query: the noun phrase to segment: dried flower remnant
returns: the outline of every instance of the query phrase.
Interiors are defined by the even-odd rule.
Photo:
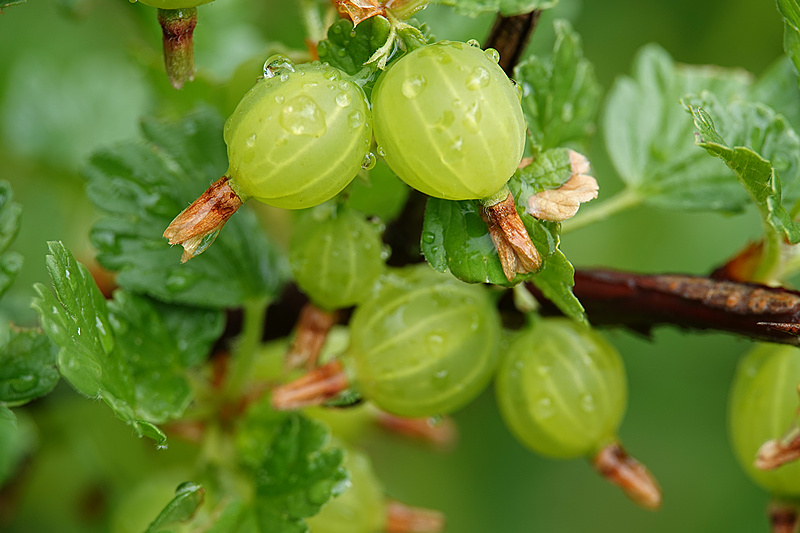
[[[602,476],[612,483],[620,487],[629,498],[641,507],[651,510],[656,510],[660,507],[662,499],[661,491],[655,479],[646,467],[628,454],[619,443],[612,443],[601,450],[593,459],[593,465]]]
[[[559,222],[573,217],[577,212],[581,204],[597,198],[599,187],[595,178],[589,175],[589,160],[584,156],[570,149],[569,154],[572,173],[570,179],[556,189],[546,190],[531,196],[527,203],[527,213],[538,219]]]
[[[517,273],[523,273],[536,272],[542,263],[540,255],[531,240],[523,223],[516,210],[513,196],[510,192],[504,200],[490,205],[483,205],[480,211],[482,218],[487,225],[488,230],[499,256],[504,275],[509,281],[513,281]]]

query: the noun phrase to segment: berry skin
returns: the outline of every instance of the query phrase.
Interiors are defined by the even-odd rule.
[[[409,417],[428,416],[452,412],[473,400],[486,386],[495,368],[500,327],[497,311],[482,287],[469,285],[423,267],[399,270],[385,277],[379,290],[357,308],[351,320],[351,343],[344,360],[349,379],[362,394],[382,409],[396,415]]]
[[[774,470],[767,471],[756,468],[754,464],[759,447],[768,440],[781,438],[796,420],[798,401],[798,384],[800,380],[800,351],[794,346],[771,344],[762,344],[746,354],[737,367],[729,399],[728,413],[731,438],[736,457],[744,470],[753,481],[774,495],[780,497],[795,498],[800,497],[800,462],[795,461]]]
[[[328,311],[352,306],[364,300],[370,293],[383,268],[382,243],[375,225],[369,222],[359,213],[342,205],[329,219],[319,220],[316,212],[306,215],[295,228],[289,248],[289,261],[296,282],[315,304]]]
[[[476,47],[459,42],[441,41],[414,50],[396,61],[379,78],[372,95],[376,141],[388,164],[399,177],[412,187],[428,195],[451,200],[482,199],[497,193],[514,173],[523,154],[526,127],[518,91],[490,54]]]
[[[371,115],[365,95],[357,84],[341,79],[342,73],[336,68],[316,62],[294,66],[288,59],[279,58],[270,63],[279,67],[265,71],[272,75],[262,78],[243,98],[226,124],[224,138],[228,147],[229,169],[227,173],[231,187],[242,200],[253,198],[270,205],[291,210],[315,206],[335,196],[355,177],[368,150],[371,137]]]
[[[614,441],[625,410],[627,398],[626,380],[622,361],[616,349],[597,333],[568,319],[539,319],[515,338],[500,366],[496,379],[496,393],[501,414],[509,428],[522,443],[537,453],[554,458],[571,458],[592,455],[605,445]]]

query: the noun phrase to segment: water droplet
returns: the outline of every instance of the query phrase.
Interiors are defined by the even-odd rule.
[[[460,108],[462,105],[462,101],[459,99],[454,99],[452,103],[453,107],[458,108]]]
[[[276,76],[281,76],[282,81],[286,81],[282,78],[285,73],[288,77],[288,72],[295,72],[294,63],[285,55],[280,54],[278,55],[272,56],[264,63],[263,72],[264,78],[272,78]]]
[[[488,70],[481,66],[476,66],[467,78],[466,85],[469,90],[478,90],[487,87],[490,81],[490,74]]]
[[[444,340],[443,336],[437,333],[429,333],[425,339],[425,343],[430,355],[439,356],[443,353],[444,349]]]
[[[172,292],[178,292],[184,290],[190,286],[196,277],[184,269],[180,269],[169,274],[165,281],[165,285],[168,290]]]
[[[450,376],[449,371],[445,370],[439,370],[434,374],[433,379],[433,383],[434,387],[439,388],[443,388],[448,385]]]
[[[446,48],[440,44],[440,45],[429,46],[422,48],[419,53],[420,57],[433,57],[443,64],[447,64],[452,61],[452,57]],[[452,45],[455,44],[451,42],[448,44]],[[456,43],[459,45],[462,43]],[[453,46],[457,48],[459,46]]]
[[[522,85],[523,84],[521,84],[515,80],[512,79],[510,80],[519,98],[521,101],[524,95],[524,89]]]
[[[377,152],[379,156],[384,157],[386,154],[386,152],[382,145],[381,147],[380,145],[378,146],[377,147]]]
[[[554,415],[554,408],[552,404],[552,400],[547,396],[543,396],[537,400],[534,406],[534,413],[536,417],[542,420],[550,418]]]
[[[425,77],[421,75],[414,75],[404,81],[401,88],[402,93],[406,98],[413,99],[423,92],[427,84],[427,81]]]
[[[357,110],[350,113],[348,118],[351,128],[356,129],[360,128],[364,124],[365,120],[364,114],[361,111]],[[369,145],[369,141],[367,141],[367,145]]]
[[[435,238],[435,237],[434,233],[430,232],[424,232],[422,235],[422,239],[424,243],[430,244],[434,242]]]
[[[551,367],[548,365],[543,364],[538,366],[536,370],[538,374],[542,377],[545,377],[549,375],[551,371]]]
[[[281,125],[286,131],[295,135],[309,135],[317,137],[322,135],[326,132],[327,128],[324,111],[309,97],[304,95],[299,95],[288,101],[281,111],[280,118],[279,118]]]
[[[81,329],[79,326],[77,329],[77,335],[80,336],[81,334]]]
[[[470,133],[478,133],[480,129],[479,124],[482,117],[482,113],[480,105],[478,101],[475,101],[468,106],[462,119],[462,124]]]
[[[337,55],[340,57],[344,57],[347,55],[347,51],[344,49],[340,49],[337,51]]]
[[[69,269],[66,269],[65,271],[65,275],[68,281],[69,280],[71,279],[71,274]]]
[[[351,102],[351,96],[344,92],[340,92],[335,97],[335,101],[338,106],[343,108],[349,106]]]
[[[340,25],[336,24],[332,26],[332,29],[333,33],[338,34],[340,34],[342,30]]]
[[[594,411],[596,407],[594,399],[592,395],[587,393],[581,396],[580,401],[580,406],[583,411],[590,413]]]
[[[449,110],[445,110],[439,119],[434,125],[435,128],[440,131],[444,131],[452,125],[455,119],[455,114]]]
[[[280,81],[282,82],[286,82],[289,78],[289,74],[288,72],[284,72],[280,74]]]
[[[388,245],[384,244],[381,249],[381,251],[380,255],[381,259],[385,261],[386,260],[390,257],[391,253],[391,247]]]
[[[460,135],[453,140],[453,141],[450,146],[450,150],[454,152],[460,153],[462,149],[463,143],[463,139]]]
[[[327,68],[323,73],[324,78],[330,81],[335,81],[339,80],[340,76],[338,69],[332,68]],[[334,89],[334,86],[330,85],[329,88]]]
[[[498,63],[500,58],[499,52],[495,49],[493,48],[489,48],[484,51],[484,52],[488,58],[490,58],[494,63]]]
[[[254,132],[246,140],[246,145],[249,149],[250,148],[254,147],[256,142],[257,136]]]
[[[371,152],[368,152],[364,157],[361,164],[361,168],[365,170],[369,170],[373,168],[376,164],[377,160],[376,156]]]
[[[475,39],[471,39],[466,42],[467,46],[468,45],[475,48],[480,48],[480,43]]]

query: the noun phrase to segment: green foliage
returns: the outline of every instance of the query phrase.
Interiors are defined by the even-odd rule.
[[[750,199],[731,174],[720,162],[707,158],[694,146],[692,123],[687,118],[679,102],[684,95],[704,89],[724,102],[744,93],[751,78],[740,70],[676,65],[664,50],[654,45],[648,45],[639,52],[634,62],[633,77],[619,77],[608,95],[603,116],[603,126],[607,148],[613,164],[623,181],[646,204],[662,208],[692,210],[741,211]]]
[[[91,239],[98,252],[97,260],[111,271],[118,271],[117,282],[121,287],[168,302],[211,307],[226,307],[240,305],[246,300],[275,297],[286,275],[286,266],[276,250],[259,228],[256,218],[245,207],[232,217],[213,246],[199,259],[180,265],[180,251],[169,247],[161,235],[174,216],[211,183],[224,174],[226,166],[225,148],[222,138],[222,120],[214,113],[205,108],[187,116],[179,122],[163,122],[150,119],[143,121],[142,130],[144,141],[122,143],[94,155],[86,172],[88,196],[105,214],[92,229]]]
[[[446,5],[453,6],[459,13],[474,17],[486,13],[495,13],[499,12],[507,16],[525,13],[535,10],[543,10],[552,8],[558,4],[558,0],[440,0],[437,2]]]
[[[369,216],[377,216],[385,222],[389,222],[395,219],[403,209],[409,194],[409,187],[397,177],[382,160],[379,160],[366,176],[362,173],[352,182],[348,190],[348,205]]]
[[[710,114],[702,106],[703,102],[689,99],[685,106],[691,114],[700,133],[696,144],[706,149],[708,153],[723,160],[734,172],[759,209],[766,233],[775,232],[781,234],[791,243],[800,242],[800,228],[792,221],[791,217],[781,204],[781,181],[775,167],[779,165],[788,178],[796,178],[800,165],[800,140],[782,116],[777,116],[767,107],[755,104],[733,105],[726,118],[728,122],[738,122],[740,136],[751,140],[753,147],[739,146],[727,143],[719,134]],[[710,108],[718,107],[711,98]],[[769,160],[777,161],[775,166]],[[798,182],[794,179],[788,183]]]
[[[119,418],[132,425],[139,435],[147,435],[163,445],[166,437],[154,424],[179,416],[192,399],[185,368],[198,362],[221,332],[222,317],[219,312],[161,307],[162,318],[155,304],[142,297],[119,292],[111,303],[106,302],[89,273],[60,243],[50,243],[50,252],[47,261],[55,295],[40,284],[35,287],[38,295],[33,304],[39,315],[44,330],[59,350],[57,360],[60,373],[79,392],[90,397],[102,398]]]
[[[200,505],[202,505],[205,495],[205,490],[201,485],[191,482],[185,482],[178,486],[175,492],[175,496],[166,506],[155,520],[150,524],[145,533],[157,533],[171,530],[165,527],[172,524],[188,521],[195,513]]]
[[[13,282],[22,265],[22,257],[16,252],[8,251],[8,247],[15,238],[19,230],[22,207],[14,202],[10,185],[5,181],[0,181],[0,298],[6,292]]]
[[[326,62],[352,76],[358,74],[365,66],[367,62],[378,49],[383,46],[389,36],[390,24],[386,18],[379,16],[374,16],[363,21],[354,28],[352,22],[348,19],[341,19],[333,23],[328,29],[327,38],[319,42],[317,46],[317,51],[320,61]],[[372,70],[376,70],[376,65],[366,67]]]
[[[54,347],[46,336],[34,330],[9,329],[0,329],[0,406],[11,407],[21,405],[51,392],[58,382],[59,376],[55,366],[56,359]]]
[[[797,0],[777,0],[778,8],[784,19],[784,50],[797,69],[800,69],[800,5]]]
[[[9,409],[0,404],[0,485],[2,485],[14,475],[23,459],[35,449],[37,438],[37,429],[32,419],[26,415],[17,416]]]
[[[344,456],[341,449],[329,447],[329,430],[321,423],[294,414],[288,416],[277,428],[269,450],[256,476],[257,488],[255,505],[258,524],[263,533],[304,533],[308,531],[308,527],[303,519],[314,515],[332,498],[344,492],[350,484],[346,470],[342,466]]]
[[[514,71],[515,80],[522,85],[523,93],[522,102],[532,144],[540,151],[572,143],[584,144],[595,129],[595,121],[600,102],[601,88],[596,78],[592,64],[584,57],[580,38],[567,21],[557,20],[555,24],[556,38],[551,58],[544,59],[534,55],[517,65]]]

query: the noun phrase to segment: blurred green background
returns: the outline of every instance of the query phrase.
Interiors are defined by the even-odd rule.
[[[29,0],[27,4],[10,7],[0,17],[0,179],[10,180],[24,211],[22,231],[13,248],[25,255],[26,265],[12,291],[0,302],[0,317],[28,326],[35,320],[29,306],[34,281],[48,282],[44,267],[47,240],[62,240],[86,264],[94,257],[85,233],[96,215],[84,194],[79,169],[90,153],[100,146],[137,136],[137,118],[145,114],[175,115],[204,101],[227,113],[259,73],[260,65],[277,43],[300,50],[304,45],[294,3],[274,0],[221,0],[200,8],[196,40],[197,80],[178,93],[169,87],[161,65],[160,34],[153,8],[120,0]],[[728,336],[660,329],[650,341],[618,330],[607,332],[626,360],[630,386],[629,408],[620,436],[630,452],[649,466],[664,488],[664,507],[656,514],[639,509],[599,478],[585,461],[555,461],[538,458],[515,442],[498,417],[490,391],[456,416],[461,430],[460,445],[447,455],[376,432],[365,441],[391,497],[446,512],[451,533],[626,531],[670,532],[767,531],[766,494],[751,484],[736,464],[726,436],[726,406],[728,389],[738,357],[751,343]],[[179,443],[163,453],[137,438],[102,405],[79,399],[63,384],[52,396],[19,411],[43,452],[28,462],[23,478],[0,494],[0,516],[10,517],[12,507],[22,509],[10,531],[106,531],[105,520],[119,488],[137,483],[144,464],[170,464],[182,454]],[[635,51],[646,42],[658,42],[679,62],[740,66],[758,75],[782,53],[782,23],[773,2],[745,0],[616,0],[594,1],[565,0],[543,18],[530,48],[541,53],[552,48],[552,21],[556,16],[571,19],[606,91],[618,74],[627,73]],[[752,212],[736,217],[662,212],[641,208],[566,236],[562,248],[577,267],[602,266],[648,272],[706,273],[760,233],[758,219]],[[493,18],[468,19],[433,6],[421,14],[438,38],[484,40]],[[604,197],[621,188],[598,134],[589,154]],[[179,482],[183,473],[163,467],[163,475]],[[235,81],[221,86],[232,74]]]

